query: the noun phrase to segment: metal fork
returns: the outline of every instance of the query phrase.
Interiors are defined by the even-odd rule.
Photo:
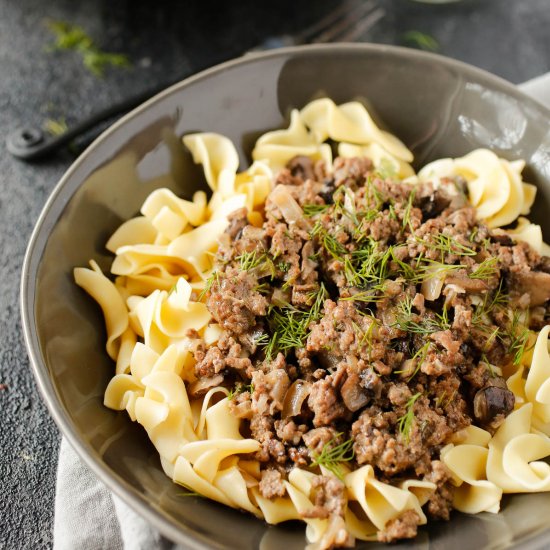
[[[243,53],[248,54],[286,46],[299,45],[308,43],[351,42],[358,40],[366,31],[377,23],[386,13],[377,0],[369,0],[363,1],[345,0],[320,19],[296,34],[275,36],[270,37],[251,50]],[[131,110],[169,86],[178,81],[167,83],[114,104],[82,120],[60,135],[47,139],[43,131],[37,128],[24,128],[16,130],[7,137],[6,144],[8,151],[14,156],[27,162],[52,155],[101,123]]]

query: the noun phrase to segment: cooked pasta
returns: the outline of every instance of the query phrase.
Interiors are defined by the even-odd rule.
[[[550,263],[540,227],[525,219],[535,199],[535,187],[521,179],[524,162],[503,160],[484,148],[459,158],[436,160],[414,174],[412,153],[395,136],[379,128],[361,102],[338,105],[326,97],[291,112],[290,127],[263,134],[254,147],[251,167],[239,173],[238,155],[230,139],[215,133],[196,133],[182,138],[196,163],[201,163],[212,196],[199,191],[188,201],[163,188],[149,195],[138,216],[122,224],[105,245],[115,255],[109,279],[92,259],[90,268],[75,268],[74,279],[100,306],[105,317],[107,354],[116,364],[115,374],[105,390],[104,405],[127,414],[145,428],[168,476],[191,491],[274,524],[303,519],[311,549],[351,546],[356,539],[389,541],[411,537],[431,518],[447,519],[451,508],[467,513],[499,512],[503,493],[550,492],[550,467],[541,459],[550,456],[550,372],[549,337]],[[337,143],[338,158],[333,160],[329,139]]]

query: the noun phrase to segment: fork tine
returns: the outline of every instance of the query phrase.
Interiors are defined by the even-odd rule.
[[[341,39],[345,36],[347,40],[351,41],[350,36],[359,36],[367,28],[376,22],[380,18],[381,14],[377,14],[373,21],[369,15],[381,10],[376,10],[377,4],[374,0],[357,3],[353,8],[343,14],[343,17],[336,21],[318,34],[308,40],[313,43],[322,43],[335,41]],[[361,32],[356,32],[355,27],[359,25],[362,27]],[[368,24],[363,24],[366,19]]]
[[[350,29],[337,37],[333,37],[331,41],[352,42],[357,41],[366,31],[375,25],[378,21],[384,17],[386,13],[383,8],[378,8],[371,13],[366,17],[350,28]]]
[[[302,43],[309,42],[315,37],[318,36],[331,27],[330,26],[348,13],[353,2],[346,0],[340,4],[326,15],[301,31],[293,35],[294,42],[298,44]]]

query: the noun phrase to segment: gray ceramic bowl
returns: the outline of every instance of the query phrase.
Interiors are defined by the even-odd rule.
[[[157,455],[142,429],[123,415],[102,406],[103,392],[115,369],[104,351],[105,334],[98,306],[73,283],[72,267],[85,265],[93,257],[106,269],[112,260],[104,247],[107,238],[121,222],[136,214],[144,198],[154,189],[164,185],[187,197],[204,179],[181,144],[181,135],[193,131],[215,131],[227,135],[236,144],[244,167],[255,138],[264,131],[285,125],[291,107],[300,107],[313,98],[324,94],[341,103],[358,97],[414,151],[417,165],[445,156],[459,156],[476,147],[489,147],[505,158],[524,158],[528,163],[527,178],[538,185],[539,193],[532,217],[550,236],[550,112],[517,91],[514,86],[482,71],[442,57],[399,48],[367,45],[328,45],[280,50],[223,64],[177,84],[126,116],[96,140],[65,174],[45,206],[29,244],[22,277],[22,314],[26,343],[39,387],[54,419],[77,452],[107,486],[167,536],[188,548],[303,549],[305,541],[303,525],[270,527],[252,517],[201,498],[179,498],[180,489],[163,474]],[[453,516],[452,521],[424,528],[410,547],[456,549],[548,548],[550,544],[550,493],[505,498],[501,515]]]

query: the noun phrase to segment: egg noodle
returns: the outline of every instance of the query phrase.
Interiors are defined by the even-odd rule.
[[[272,189],[273,176],[298,154],[323,161],[330,171],[333,153],[327,139],[337,142],[339,157],[370,157],[375,168],[391,168],[393,175],[412,183],[459,176],[466,180],[469,200],[480,218],[491,229],[518,222],[516,229],[505,229],[514,240],[525,241],[540,254],[547,253],[540,227],[521,217],[528,214],[535,197],[535,187],[522,180],[523,161],[506,161],[485,148],[476,150],[463,157],[433,161],[416,174],[411,166],[413,155],[398,138],[380,129],[360,102],[338,105],[325,97],[292,112],[289,128],[266,133],[257,140],[249,169],[240,172],[236,149],[228,138],[211,132],[186,135],[182,140],[196,162],[201,164],[212,194],[210,200],[202,190],[186,201],[167,189],[157,189],[145,201],[138,216],[122,224],[106,244],[115,257],[111,269],[112,278],[105,276],[92,259],[90,268],[75,268],[74,279],[102,308],[107,330],[106,352],[116,364],[116,373],[106,388],[104,404],[113,410],[126,410],[130,418],[143,426],[159,454],[163,469],[172,480],[194,492],[231,507],[243,509],[273,525],[289,520],[304,520],[311,548],[327,548],[334,540],[334,531],[342,530],[359,540],[376,540],[377,533],[407,510],[415,510],[423,525],[427,520],[422,508],[436,487],[434,483],[410,478],[395,485],[379,481],[371,464],[351,470],[346,463],[341,464],[348,502],[342,524],[335,525],[335,519],[310,518],[306,512],[313,507],[311,495],[313,472],[295,466],[284,481],[286,496],[268,499],[259,494],[260,464],[254,457],[261,443],[243,436],[242,421],[230,412],[230,391],[222,386],[212,388],[203,397],[191,398],[187,388],[196,381],[194,352],[197,339],[189,338],[190,330],[198,332],[207,347],[216,342],[222,332],[207,309],[202,291],[211,274],[218,241],[228,224],[227,214],[246,206],[250,223],[259,227],[263,224],[263,206]],[[453,508],[467,513],[498,512],[503,494],[550,491],[550,466],[541,459],[550,455],[550,358],[548,349],[549,325],[532,336],[535,348],[524,352],[515,371],[506,380],[516,399],[515,409],[493,434],[473,425],[455,434],[451,442],[441,450],[441,459],[451,472],[454,489]],[[334,475],[321,465],[323,475]]]

